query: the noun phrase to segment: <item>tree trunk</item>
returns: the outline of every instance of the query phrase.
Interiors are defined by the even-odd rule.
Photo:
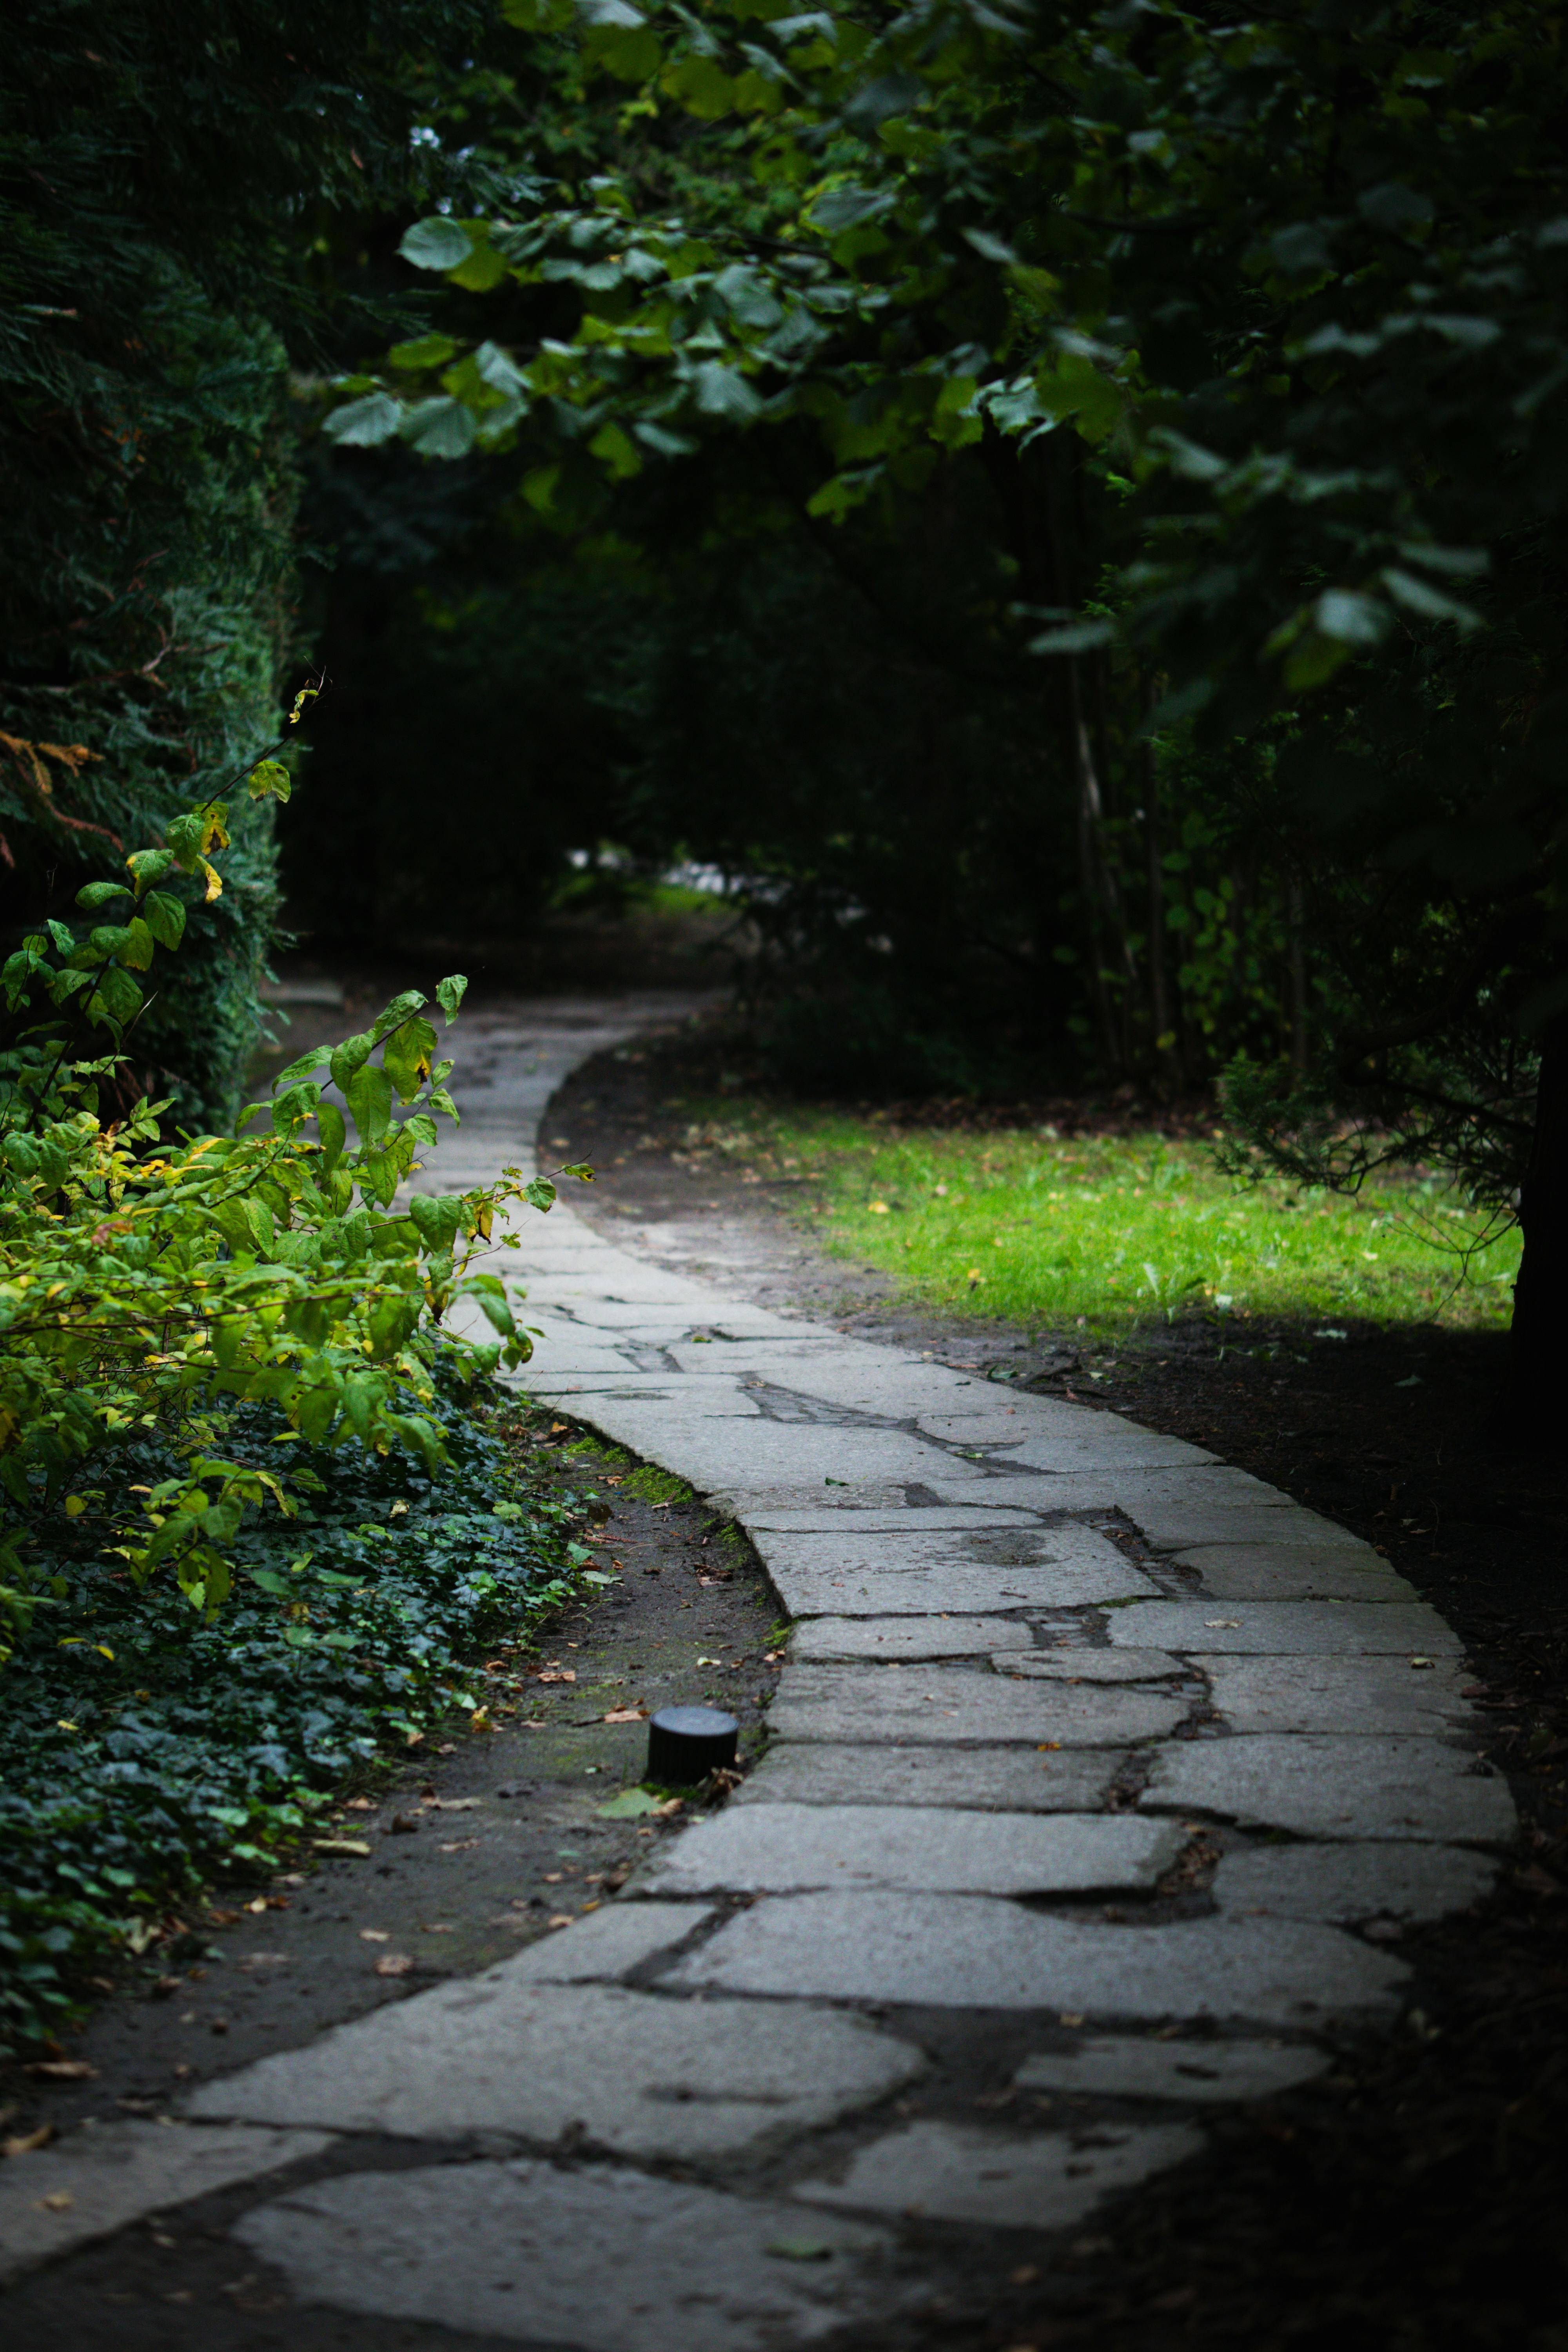
[[[1306,1073],[1310,1054],[1310,1041],[1308,1025],[1308,989],[1304,943],[1305,912],[1304,897],[1299,877],[1291,875],[1288,883],[1288,913],[1289,934],[1288,962],[1289,989],[1290,1055],[1292,1068],[1299,1078]]]
[[[1154,1054],[1166,1082],[1179,1090],[1185,1076],[1173,1021],[1163,910],[1164,890],[1158,758],[1152,740],[1145,730],[1142,745],[1144,842],[1147,882],[1150,1002]],[[1142,685],[1142,714],[1146,730],[1156,701],[1152,679],[1146,675]]]
[[[1532,1444],[1555,1443],[1568,1435],[1568,1014],[1559,1014],[1549,1024],[1544,1037],[1534,1132],[1519,1206],[1524,1249],[1515,1289],[1510,1343],[1513,1395],[1507,1434]]]

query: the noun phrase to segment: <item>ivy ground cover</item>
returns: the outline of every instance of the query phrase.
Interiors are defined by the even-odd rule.
[[[688,1130],[688,1151],[739,1160],[764,1181],[788,1181],[818,1242],[831,1254],[876,1265],[914,1295],[949,1308],[1057,1327],[1082,1325],[1107,1335],[1195,1313],[1498,1326],[1507,1322],[1520,1253],[1517,1228],[1468,1204],[1445,1178],[1419,1173],[1369,1183],[1356,1199],[1271,1180],[1241,1186],[1220,1170],[1208,1143],[1149,1134],[1062,1136],[1049,1127],[974,1133],[897,1129],[881,1119],[814,1111],[767,1112],[721,1104]]]
[[[265,1874],[290,1849],[308,1853],[315,1816],[345,1785],[373,1780],[379,1758],[409,1752],[447,1722],[483,1727],[506,1706],[510,1664],[541,1618],[563,1601],[590,1557],[572,1538],[576,1496],[524,1481],[506,1435],[511,1401],[440,1379],[434,1405],[449,1458],[431,1473],[417,1456],[317,1451],[293,1474],[299,1515],[252,1514],[234,1542],[235,1590],[216,1619],[194,1611],[172,1577],[137,1589],[84,1528],[79,1555],[60,1557],[56,1589],[7,1666],[0,1726],[0,2040],[29,2043],[72,2013],[98,1969],[157,1949],[170,1912],[216,1875]],[[258,1408],[237,1416],[232,1443],[268,1442],[275,1427]],[[150,1485],[168,1469],[152,1445],[139,1466]]]

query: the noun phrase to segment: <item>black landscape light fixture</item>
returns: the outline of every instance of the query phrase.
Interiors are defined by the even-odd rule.
[[[696,1705],[664,1708],[652,1717],[649,1726],[647,1780],[656,1786],[678,1787],[697,1785],[715,1770],[735,1766],[739,1728],[738,1719],[718,1709]]]

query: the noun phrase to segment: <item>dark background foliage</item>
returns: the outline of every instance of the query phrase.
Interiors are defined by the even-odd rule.
[[[288,361],[308,359],[338,310],[329,226],[350,205],[405,203],[414,184],[405,132],[412,42],[458,43],[474,9],[353,0],[327,10],[226,0],[201,8],[148,0],[109,10],[85,0],[42,0],[9,28],[0,122],[0,461],[7,525],[0,555],[0,732],[23,744],[84,745],[92,758],[68,764],[0,744],[0,915],[11,933],[68,906],[83,878],[112,871],[178,807],[221,790],[272,737],[284,671],[302,662],[292,580],[299,460],[286,412]],[[223,898],[196,917],[179,978],[140,1024],[135,1050],[193,1120],[231,1112],[256,1025],[255,988],[277,908],[269,814],[244,807]]]

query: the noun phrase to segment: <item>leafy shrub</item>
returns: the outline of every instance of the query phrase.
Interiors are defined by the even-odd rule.
[[[471,1377],[529,1354],[499,1276],[472,1266],[508,1200],[549,1206],[553,1187],[503,1179],[468,1195],[395,1198],[443,1116],[457,1118],[421,994],[400,994],[363,1034],[297,1061],[275,1080],[266,1129],[165,1139],[158,1123],[168,1104],[134,1100],[113,1115],[125,1083],[127,1037],[145,1002],[142,975],[182,940],[193,885],[210,899],[223,888],[211,857],[227,841],[227,804],[214,801],[171,823],[164,845],[131,854],[128,883],[92,882],[78,894],[84,919],[28,936],[0,973],[0,1559],[7,1580],[0,1600],[16,1627],[65,1599],[69,1580],[51,1566],[46,1592],[27,1554],[58,1518],[82,1519],[137,1591],[166,1569],[194,1607],[211,1613],[233,1589],[229,1550],[248,1510],[268,1504],[291,1516],[290,1449],[358,1444],[383,1456],[401,1449],[435,1470],[443,1443],[429,1411],[443,1318],[458,1299],[473,1298],[497,1335],[487,1346],[452,1345]],[[238,1459],[226,1442],[240,1402],[273,1408],[280,1428],[260,1458]],[[168,1450],[167,1474],[152,1482],[126,1478],[130,1447],[153,1439]],[[248,777],[253,797],[287,794],[287,772],[267,759]],[[319,1080],[330,1072],[353,1114],[357,1140]],[[437,991],[449,1025],[467,983],[453,977]]]
[[[43,1538],[67,1592],[7,1666],[0,1723],[0,2040],[35,2037],[70,2014],[85,1969],[119,1952],[141,1950],[215,1872],[254,1875],[308,1834],[329,1791],[389,1752],[405,1754],[456,1708],[474,1711],[489,1694],[471,1661],[521,1635],[565,1596],[584,1555],[569,1539],[574,1498],[520,1493],[504,1446],[453,1365],[439,1364],[430,1412],[445,1456],[431,1473],[418,1456],[314,1452],[295,1520],[251,1514],[229,1545],[236,1589],[220,1616],[193,1610],[172,1578],[138,1590],[88,1535],[85,1518],[52,1528]],[[282,1425],[275,1410],[240,1405],[229,1443],[239,1453],[264,1452]],[[170,1447],[133,1441],[119,1461],[126,1475],[154,1486],[181,1468]]]

